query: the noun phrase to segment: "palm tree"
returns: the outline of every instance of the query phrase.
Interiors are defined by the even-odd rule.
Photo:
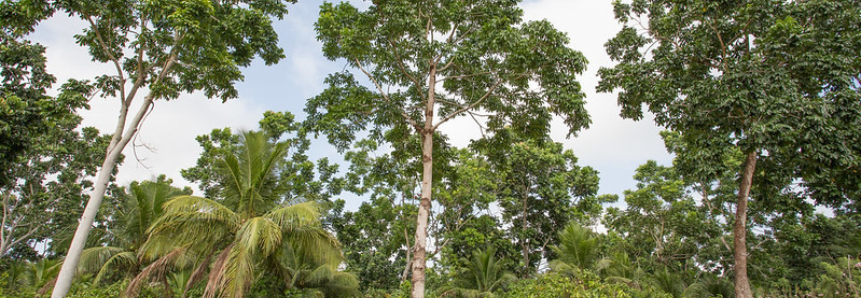
[[[276,276],[285,283],[287,290],[301,292],[303,297],[351,297],[358,296],[362,293],[358,289],[358,279],[352,274],[338,271],[336,267],[324,259],[302,252],[306,248],[297,243],[291,243],[282,247],[276,263],[270,267],[278,269]]]
[[[595,268],[599,260],[599,253],[597,243],[597,239],[593,232],[575,223],[572,223],[559,233],[559,246],[551,246],[551,249],[557,254],[558,258],[551,263],[552,267],[557,268],[574,267],[585,270],[590,270]]]
[[[163,205],[170,198],[182,195],[188,195],[192,192],[190,188],[182,189],[171,186],[172,181],[161,174],[155,181],[133,182],[120,194],[120,206],[116,208],[112,214],[113,224],[109,229],[108,246],[94,247],[84,250],[79,266],[82,273],[97,273],[93,283],[98,284],[103,278],[112,273],[117,273],[127,277],[133,277],[139,273],[142,263],[138,256],[139,250],[149,236],[147,232],[153,222],[163,214]]]
[[[283,274],[285,247],[299,247],[303,257],[318,261],[334,270],[342,259],[339,244],[333,236],[321,228],[318,206],[315,202],[296,199],[289,201],[284,196],[287,187],[279,178],[279,166],[285,159],[288,149],[288,143],[271,143],[263,132],[245,132],[240,135],[240,144],[235,153],[222,156],[215,165],[220,188],[219,198],[207,198],[188,195],[174,198],[164,204],[164,215],[153,224],[150,237],[144,246],[140,256],[144,259],[158,259],[149,266],[130,284],[127,295],[135,295],[145,279],[162,276],[178,262],[189,260],[188,256],[196,256],[195,266],[182,295],[198,282],[207,278],[203,297],[243,297],[253,281],[263,272]],[[287,283],[291,281],[288,276],[279,276]]]
[[[442,294],[439,297],[464,297],[473,298],[494,297],[493,292],[498,290],[507,283],[517,278],[512,274],[501,270],[499,262],[496,258],[496,249],[492,247],[483,252],[478,250],[473,252],[473,256],[470,260],[462,259],[462,262],[467,264],[464,278],[460,280],[462,287],[445,287],[439,290]]]
[[[21,293],[30,291],[40,295],[45,293],[52,288],[62,264],[62,259],[41,259],[37,261],[30,261],[28,260],[12,263],[4,273],[5,277],[6,289],[13,293]]]

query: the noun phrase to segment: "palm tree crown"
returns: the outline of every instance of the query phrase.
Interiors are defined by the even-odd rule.
[[[290,266],[285,260],[285,247],[291,247],[288,253],[302,252],[302,257],[330,267],[334,271],[341,260],[339,242],[320,226],[318,205],[314,201],[285,200],[285,187],[279,179],[279,166],[285,159],[290,145],[283,143],[271,143],[263,132],[246,132],[241,134],[241,144],[235,152],[221,157],[216,163],[220,195],[216,198],[207,198],[188,195],[174,198],[164,204],[164,215],[155,222],[150,230],[151,235],[143,250],[142,257],[146,259],[167,258],[172,260],[156,264],[180,263],[184,260],[192,260],[196,268],[189,279],[185,291],[204,278],[204,271],[209,270],[204,297],[243,297],[253,281],[264,271],[279,275],[288,287],[294,283],[286,267]],[[128,293],[133,294],[147,274],[142,274],[141,278],[134,280]],[[144,273],[158,274],[164,269],[153,269]]]

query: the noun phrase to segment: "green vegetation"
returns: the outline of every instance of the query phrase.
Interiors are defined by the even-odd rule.
[[[202,150],[195,165],[177,173],[202,191],[178,187],[165,175],[120,186],[113,182],[123,150],[156,100],[177,99],[184,92],[202,91],[209,97],[225,100],[239,96],[234,86],[255,56],[270,64],[284,58],[272,21],[283,17],[291,0],[235,1],[107,1],[0,1],[0,235],[0,297],[213,297],[583,298],[804,297],[861,298],[861,2],[846,0],[771,1],[637,0],[611,3],[623,29],[604,46],[616,65],[600,69],[599,92],[616,92],[623,117],[638,120],[650,112],[665,130],[660,135],[674,159],[670,166],[647,160],[632,173],[637,186],[620,194],[602,194],[598,187],[602,175],[549,136],[550,122],[558,116],[571,136],[591,124],[577,78],[588,62],[549,21],[524,21],[524,13],[514,0],[372,1],[363,5],[322,3],[315,29],[326,59],[344,61],[346,70],[327,76],[325,90],[305,103],[306,119],[300,121],[291,111],[264,113],[256,131],[237,131],[220,127],[196,138]],[[87,27],[76,38],[95,61],[111,65],[117,72],[85,80],[69,80],[53,93],[55,78],[47,72],[44,47],[26,40],[37,24],[58,11],[83,20]],[[110,136],[82,125],[79,113],[94,95],[121,99],[118,127]],[[440,126],[455,118],[472,118],[482,133],[463,148],[455,147]],[[311,146],[330,146],[344,158],[310,159]],[[345,192],[364,200],[355,211],[345,207]],[[145,94],[138,114],[127,114],[139,91]]]

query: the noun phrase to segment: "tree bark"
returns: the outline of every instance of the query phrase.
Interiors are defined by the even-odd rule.
[[[425,288],[426,245],[429,214],[431,206],[432,187],[432,132],[428,133],[422,132],[422,148],[423,154],[422,158],[423,166],[423,171],[422,194],[420,201],[417,221],[412,270],[412,298],[424,298]]]
[[[93,191],[83,213],[58,276],[51,297],[56,298],[62,298],[68,293],[89,234],[104,196],[117,160],[125,147],[136,133],[140,124],[153,101],[152,96],[147,96],[133,119],[128,125],[128,130],[124,131],[126,126],[124,122],[128,113],[128,106],[125,102],[121,108],[117,127],[111,144],[108,148]]]
[[[422,192],[419,206],[415,236],[414,252],[412,270],[412,289],[411,298],[424,298],[425,284],[426,251],[429,215],[431,207],[432,191],[432,170],[433,138],[434,128],[433,123],[435,99],[436,71],[435,65],[432,63],[429,75],[428,84],[429,88],[427,104],[425,110],[425,118],[424,129],[421,130],[423,175],[422,176]]]
[[[753,176],[756,168],[757,156],[755,152],[748,153],[742,173],[741,182],[738,194],[737,207],[733,232],[734,242],[734,270],[735,276],[734,280],[735,288],[735,297],[740,298],[753,298],[747,271],[746,223],[748,199],[752,185]]]
[[[524,277],[529,278],[531,274],[530,266],[529,253],[530,253],[529,249],[528,238],[524,236],[521,240],[521,247],[522,251],[523,263],[525,273]],[[522,200],[521,227],[521,235],[525,234],[528,228],[528,222],[527,218],[528,208],[528,187],[524,187],[523,193],[524,195]]]

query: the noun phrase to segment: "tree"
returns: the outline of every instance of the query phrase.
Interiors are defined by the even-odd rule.
[[[530,276],[543,258],[552,259],[552,250],[548,247],[559,242],[558,233],[573,220],[587,225],[602,212],[601,204],[612,197],[597,196],[599,179],[597,171],[591,168],[577,165],[577,159],[572,150],[564,150],[561,143],[553,142],[549,138],[533,139],[526,139],[509,130],[505,130],[492,138],[477,142],[475,146],[486,152],[494,170],[500,175],[498,185],[499,191],[498,195],[504,221],[510,224],[509,236],[521,250],[521,274],[526,277]]]
[[[618,98],[624,118],[642,119],[644,103],[657,123],[679,133],[690,150],[679,156],[683,170],[713,180],[722,167],[722,156],[734,149],[746,156],[738,172],[738,190],[733,232],[735,289],[737,298],[747,298],[752,296],[747,271],[747,230],[748,200],[755,179],[785,182],[803,178],[805,190],[812,193],[823,192],[831,194],[821,202],[839,206],[858,197],[858,175],[861,135],[858,128],[861,105],[858,100],[861,62],[855,50],[859,47],[859,3],[852,1],[772,1],[768,0],[720,1],[636,0],[629,4],[616,1],[614,7],[617,19],[624,24],[623,29],[606,44],[607,52],[620,64],[599,70],[601,79],[598,90],[605,92],[621,89]]]
[[[79,17],[89,25],[81,34],[76,35],[77,43],[88,48],[93,60],[112,65],[117,72],[96,77],[95,84],[103,97],[118,98],[121,103],[117,122],[93,191],[71,245],[52,297],[59,298],[67,293],[90,229],[105,193],[110,176],[122,151],[136,134],[145,116],[151,109],[154,101],[177,99],[182,92],[203,91],[207,96],[227,100],[238,96],[233,82],[243,79],[239,67],[248,66],[257,55],[270,65],[285,56],[277,44],[277,37],[271,25],[270,17],[282,18],[286,11],[286,4],[296,0],[266,0],[221,2],[201,1],[62,1],[54,3],[34,1],[4,3],[4,11],[14,17],[9,21],[17,32],[31,32],[38,21],[60,11]],[[137,111],[130,115],[129,111],[136,102],[139,92],[146,92]]]
[[[598,245],[598,239],[592,231],[575,223],[571,223],[559,232],[559,245],[554,245],[550,247],[556,252],[558,259],[554,260],[555,264],[554,267],[561,267],[562,264],[586,270],[592,270],[597,266],[601,256]]]
[[[77,215],[81,211],[86,200],[86,190],[93,186],[91,179],[95,174],[98,160],[102,159],[109,140],[109,136],[99,136],[99,132],[93,128],[78,128],[82,118],[77,115],[77,110],[86,107],[86,99],[83,95],[89,92],[89,87],[82,82],[72,81],[64,85],[60,95],[55,99],[45,99],[37,104],[42,107],[60,110],[53,112],[42,111],[41,124],[32,124],[49,126],[41,129],[29,128],[34,130],[28,134],[27,148],[14,157],[15,167],[3,172],[8,181],[0,186],[0,198],[2,198],[2,220],[0,226],[0,257],[6,256],[11,251],[17,254],[35,253],[29,245],[52,238],[58,240],[56,236],[73,224]],[[52,241],[48,247],[50,251],[56,252],[56,241]],[[26,133],[26,128],[15,133]]]
[[[494,297],[494,293],[503,288],[507,284],[517,279],[512,273],[504,272],[496,253],[496,249],[492,247],[485,251],[475,250],[470,259],[462,258],[461,262],[466,264],[465,269],[459,276],[460,278],[453,283],[460,286],[448,286],[441,289],[440,297],[467,297],[471,298]]]
[[[631,250],[626,252],[637,258],[645,258],[655,262],[663,267],[670,267],[677,269],[696,255],[700,248],[704,248],[707,244],[702,242],[722,236],[723,229],[707,210],[702,210],[690,194],[692,188],[674,168],[659,165],[651,160],[637,168],[635,176],[638,189],[625,191],[626,210],[610,207],[604,220],[609,229],[621,234]]]
[[[539,135],[546,134],[553,114],[561,116],[572,134],[589,124],[590,120],[584,108],[583,95],[574,75],[583,71],[586,61],[581,54],[567,47],[568,38],[546,21],[522,22],[523,13],[516,5],[518,1],[481,0],[466,3],[458,1],[428,2],[398,1],[375,1],[367,10],[361,11],[349,4],[323,4],[316,27],[326,57],[332,60],[343,59],[354,69],[361,72],[373,87],[366,88],[348,71],[330,75],[326,80],[329,88],[307,102],[308,123],[314,131],[325,133],[333,144],[345,151],[363,130],[374,140],[395,144],[405,143],[410,136],[418,136],[421,142],[422,180],[412,267],[412,297],[423,297],[425,289],[425,267],[428,223],[432,200],[434,161],[434,147],[440,140],[438,135],[440,126],[459,116],[479,117],[486,113],[485,123],[477,122],[492,132],[507,126]]]
[[[45,66],[44,47],[38,44],[33,44],[21,37],[29,31],[19,28],[22,22],[26,28],[27,18],[14,10],[14,5],[3,2],[0,6],[0,72],[3,78],[0,88],[0,187],[14,182],[11,172],[21,157],[29,150],[37,136],[45,132],[52,127],[52,123],[68,117],[74,117],[74,111],[84,103],[80,100],[72,100],[68,95],[65,101],[47,96],[46,92],[56,81],[55,77],[47,72]],[[26,13],[37,15],[44,13],[34,9]]]
[[[186,285],[185,292],[204,277],[204,272],[210,269],[203,297],[242,297],[254,281],[266,272],[292,284],[288,268],[295,258],[293,254],[300,253],[305,263],[325,265],[334,272],[342,258],[338,241],[320,226],[318,205],[312,200],[285,197],[286,183],[280,179],[279,165],[286,160],[289,144],[284,142],[272,143],[264,132],[245,132],[239,137],[241,146],[233,153],[224,155],[217,159],[217,181],[220,189],[219,196],[214,198],[191,196],[176,197],[165,203],[163,216],[152,224],[151,235],[142,249],[144,260],[155,260],[130,284],[127,294],[135,295],[145,279],[166,271],[169,267],[182,262],[188,256],[197,256],[194,272]]]
[[[440,269],[435,271],[442,273],[447,271],[456,282],[462,279],[456,274],[463,270],[469,270],[468,262],[461,261],[472,258],[475,252],[494,250],[494,256],[500,260],[498,266],[500,271],[511,271],[522,266],[508,260],[515,260],[519,249],[508,235],[503,218],[498,213],[494,205],[500,201],[504,175],[493,168],[487,158],[474,149],[459,149],[455,151],[456,157],[450,161],[450,169],[445,173],[443,181],[435,185],[435,196],[438,203],[434,217],[436,224],[431,227],[431,235],[435,239],[433,255],[437,256],[435,263]]]
[[[409,236],[413,234],[414,224],[403,215],[414,215],[417,207],[413,204],[399,204],[393,199],[381,196],[372,198],[367,202],[363,203],[356,212],[345,212],[337,218],[333,226],[336,232],[339,242],[345,244],[343,248],[346,262],[346,270],[356,273],[362,289],[376,288],[381,289],[394,289],[406,277],[401,274],[408,262]]]

